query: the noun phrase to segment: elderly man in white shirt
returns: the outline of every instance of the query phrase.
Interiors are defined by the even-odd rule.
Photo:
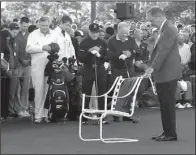
[[[179,52],[181,59],[181,64],[184,65],[188,64],[188,62],[189,62],[191,57],[190,46],[184,42],[184,35],[181,33],[179,33]]]
[[[190,62],[191,56],[190,46],[184,42],[184,35],[181,33],[180,32],[178,37],[179,41],[178,43],[179,47],[179,53],[181,60],[181,64],[183,79],[187,79],[189,75],[188,75],[189,73],[189,69],[190,71],[188,64]]]
[[[56,27],[54,31],[55,31],[56,35],[58,36],[57,43],[59,44],[60,48],[60,50],[58,54],[59,54],[59,60],[60,60],[64,57],[65,57],[69,58],[74,56],[74,58],[76,58],[75,54],[75,50],[73,46],[71,38],[68,32],[70,31],[71,27],[72,21],[70,17],[66,15],[64,15],[61,20],[60,23],[60,25]]]
[[[39,29],[36,30],[31,33],[28,38],[27,42],[26,51],[31,54],[31,74],[33,86],[35,90],[35,123],[41,123],[43,119],[44,121],[48,122],[48,110],[44,109],[44,105],[48,88],[47,79],[48,78],[44,77],[44,72],[46,65],[48,62],[47,56],[48,56],[51,50],[50,46],[47,45],[53,42],[57,44],[57,35],[55,35],[53,31],[49,29],[50,22],[48,17],[41,17],[39,20]]]

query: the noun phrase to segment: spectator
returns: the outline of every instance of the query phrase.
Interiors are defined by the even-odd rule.
[[[134,62],[135,67],[135,71],[136,75],[140,74],[139,75],[144,73],[145,68],[142,68],[142,64],[147,62],[149,58],[149,53],[147,49],[147,44],[143,42],[143,31],[139,29],[135,29],[134,34],[134,39],[133,50],[135,57],[135,64]]]
[[[38,29],[36,25],[30,25],[28,28],[28,32],[30,33],[37,29]]]
[[[181,64],[183,76],[183,78],[187,78],[188,74],[187,76],[189,69],[188,64],[190,60],[191,57],[190,46],[184,42],[184,36],[183,34],[179,34],[178,36],[179,38],[177,39],[179,39],[178,43],[179,47],[179,52],[181,60]]]
[[[140,21],[139,20],[136,24],[136,28],[140,29],[140,25],[143,23]]]
[[[65,15],[61,18],[61,20],[59,26],[56,27],[54,31],[58,36],[59,40],[58,38],[57,42],[59,45],[60,49],[58,55],[59,55],[59,59],[62,59],[64,57],[70,58],[70,57],[74,56],[76,59],[74,47],[72,43],[71,36],[74,36],[74,33],[71,28],[72,20],[69,16]]]
[[[105,35],[106,37],[105,31],[102,29],[100,29],[99,34],[99,38],[103,40],[105,40]]]
[[[49,46],[50,43],[57,43],[58,37],[53,31],[49,29],[50,22],[48,17],[41,17],[39,20],[39,29],[35,30],[31,33],[30,33],[27,41],[26,52],[31,54],[32,63],[31,64],[31,74],[33,86],[35,90],[35,119],[34,123],[41,123],[42,121],[49,122],[48,119],[48,110],[44,108],[44,105],[48,88],[47,79],[44,75],[44,71],[47,63],[48,63],[47,55],[48,57],[49,53],[47,52],[51,52],[51,48]]]
[[[192,107],[191,103],[193,99],[192,89],[192,85],[190,81],[188,81],[180,80],[179,82],[178,80],[177,86],[176,95],[175,93],[177,103],[176,106],[176,108],[192,108],[193,106]]]
[[[84,25],[83,27],[82,25],[81,31],[83,32],[84,36],[84,37],[88,36],[88,28],[89,26],[88,25]]]
[[[130,25],[130,31],[134,31],[136,27],[136,23],[135,22],[131,22]]]
[[[19,32],[20,28],[17,23],[11,23],[9,26],[9,30],[11,34],[12,37],[8,43],[8,48],[9,46],[10,52],[9,57],[13,59],[11,60],[10,61],[10,69],[12,72],[12,78],[11,76],[10,81],[9,102],[8,109],[9,113],[9,117],[22,117],[24,116],[21,110],[21,106],[20,101],[18,94],[19,86],[18,69],[19,61],[18,63],[17,53],[15,51],[16,46],[15,39]]]
[[[146,24],[145,23],[141,23],[140,28],[142,30],[146,30]]]
[[[30,20],[26,17],[22,17],[20,20],[20,27],[21,29],[15,39],[15,46],[14,50],[18,59],[18,75],[19,79],[18,83],[21,88],[20,92],[17,94],[21,94],[19,96],[21,109],[20,110],[20,115],[24,117],[30,117],[30,115],[28,112],[29,105],[28,100],[28,92],[30,84],[30,77],[31,75],[30,70],[31,62],[31,58],[30,54],[26,52],[26,49],[27,39],[29,35],[28,30]]]
[[[95,23],[91,23],[89,27],[89,35],[83,40],[82,41],[80,45],[79,60],[81,62],[84,64],[83,73],[83,93],[90,95],[92,90],[93,84],[95,82],[98,89],[97,94],[100,95],[105,93],[106,81],[106,75],[104,65],[105,60],[106,62],[107,48],[107,44],[103,40],[99,38],[99,25]],[[102,97],[98,99],[98,109],[103,111],[104,107],[104,98]],[[85,104],[85,108],[88,109],[89,107],[90,98],[86,98]],[[95,75],[95,67],[97,67],[97,75],[98,83],[97,83]],[[88,121],[85,117],[82,121],[85,125],[86,123],[87,125]],[[109,122],[105,121],[104,120],[103,124],[107,124]]]
[[[187,45],[189,42],[190,36],[190,32],[189,34],[188,30],[183,30],[179,32],[182,33],[184,37],[184,41]]]
[[[179,23],[177,26],[178,34],[182,29],[183,31],[183,25]]]
[[[76,24],[72,24],[71,27],[74,31],[74,33],[77,29],[78,31],[78,28]]]
[[[147,22],[145,25],[147,31],[150,35],[151,23],[149,22]]]
[[[20,28],[18,24],[16,23],[11,23],[9,26],[9,30],[12,36],[11,41],[11,45],[13,49],[14,43],[13,45],[14,38],[18,35]]]
[[[149,53],[147,49],[147,44],[141,40],[143,40],[143,31],[139,29],[135,29],[134,34],[134,41],[133,48],[134,56],[135,58],[133,62],[134,64],[134,76],[143,75],[146,68],[146,65],[145,65],[148,61],[149,57]],[[145,79],[141,82],[137,97],[140,102],[141,106],[143,101],[140,100],[140,98],[142,94],[148,87],[148,79]]]
[[[191,36],[191,40],[193,44],[192,44],[190,49],[191,51],[191,57],[190,64],[189,65],[191,70],[195,71],[196,69],[196,60],[195,56],[196,58],[195,51],[195,31]]]
[[[194,33],[195,33],[195,25],[193,25],[195,24],[191,25],[191,29],[190,32],[191,30],[191,34]]]
[[[79,42],[81,42],[83,38],[83,34],[82,31],[77,30],[77,31],[74,32],[74,35],[76,39],[77,39],[79,44],[81,43]]]
[[[110,27],[107,27],[106,30],[105,40],[108,41],[114,34],[115,33],[114,28]]]
[[[111,66],[112,80],[111,80],[113,83],[117,76],[122,76],[125,78],[127,78],[129,76],[134,76],[133,67],[133,48],[134,40],[130,37],[129,36],[129,29],[126,23],[124,22],[122,22],[118,24],[118,29],[117,34],[110,39],[108,43],[109,52],[108,53],[108,57],[111,62]],[[119,121],[119,119],[118,117],[114,117],[115,121]]]
[[[10,32],[7,30],[3,30],[5,31],[1,31],[1,40],[0,38],[1,44],[1,122],[5,120],[6,119],[8,115],[8,111],[9,95],[10,79],[11,73],[8,68],[9,60],[6,60],[5,55],[9,55],[10,54],[10,50],[8,46],[8,41],[10,40],[11,36]],[[9,58],[11,58],[10,56]]]
[[[19,21],[19,20],[15,18],[16,19],[13,19],[14,24],[15,23],[18,23]]]

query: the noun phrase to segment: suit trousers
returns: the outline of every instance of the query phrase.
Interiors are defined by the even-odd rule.
[[[19,96],[18,91],[19,93],[19,68],[16,68],[13,72],[12,76],[10,78],[9,96],[9,100],[8,109],[10,115],[13,114],[17,113],[18,115],[19,113],[22,109],[22,107]]]
[[[24,111],[28,109],[29,103],[28,98],[29,94],[28,93],[30,85],[31,68],[30,66],[25,67],[21,65],[19,67],[19,76],[20,88],[22,89],[18,89],[19,92],[18,93],[20,96],[19,95],[20,99],[23,112]]]
[[[175,96],[177,84],[177,80],[173,80],[165,83],[156,83],[156,87],[158,96],[159,97],[160,107],[162,123],[163,130],[166,135],[166,136],[170,136],[175,137],[177,136],[176,131],[176,118],[175,105],[176,101]]]
[[[84,93],[87,95],[91,95],[93,84],[96,80],[94,68],[86,68],[88,67],[84,68],[83,77],[83,82],[82,86],[83,92]],[[98,66],[97,69],[97,84],[98,94],[96,95],[101,95],[105,93],[106,91],[106,72],[104,66]],[[98,108],[99,110],[103,110],[104,108],[104,97],[100,97],[102,98],[98,98]],[[85,101],[85,108],[87,109],[89,108],[90,98],[86,98]],[[95,87],[96,89],[96,85],[95,83]]]
[[[48,91],[49,86],[47,83],[48,77],[45,77],[44,70],[45,72],[45,68],[48,62],[47,56],[44,52],[43,54],[33,57],[31,63],[31,72],[32,84],[35,91],[35,100],[34,98],[35,104],[35,119],[41,119],[45,117],[48,117],[48,109],[46,109],[44,108],[46,96]]]
[[[9,94],[9,88],[10,80],[8,76],[4,75],[2,75],[1,78],[1,117],[6,118],[8,114],[8,110]]]

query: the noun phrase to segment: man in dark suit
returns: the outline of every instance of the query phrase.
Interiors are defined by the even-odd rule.
[[[181,78],[182,74],[180,66],[180,57],[178,49],[178,33],[174,25],[167,20],[163,11],[159,8],[151,8],[147,13],[147,20],[151,22],[153,26],[159,28],[160,34],[156,43],[154,50],[151,55],[150,62],[150,67],[147,68],[145,72],[145,76],[152,74],[154,82],[156,83],[157,92],[159,96],[161,115],[163,130],[164,132],[159,136],[151,138],[157,141],[173,141],[177,140],[176,126],[175,105],[175,95],[177,84],[177,80]]]

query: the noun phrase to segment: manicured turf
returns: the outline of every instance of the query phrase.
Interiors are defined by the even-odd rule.
[[[101,142],[84,142],[79,139],[78,132],[78,122],[68,122],[65,124],[47,124],[37,125],[33,124],[28,120],[11,120],[3,123],[1,127],[1,153],[4,154],[63,154],[96,154],[94,153],[103,154],[195,154],[195,109],[177,109],[177,122],[178,142],[156,142],[150,139],[151,136],[158,135],[162,132],[161,129],[161,122],[159,109],[151,109],[141,109],[137,115],[140,115],[140,123],[134,124],[130,122],[124,122],[112,123],[104,127],[104,135],[108,137],[115,137],[116,133],[119,136],[129,138],[135,138],[139,139],[139,142],[131,143],[105,144]],[[84,127],[84,136],[89,137],[98,135],[99,130],[97,126],[89,125]]]

